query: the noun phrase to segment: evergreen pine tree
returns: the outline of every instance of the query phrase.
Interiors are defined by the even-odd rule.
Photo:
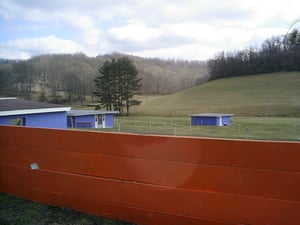
[[[140,83],[141,79],[138,76],[138,72],[135,66],[131,60],[127,57],[122,57],[117,60],[113,59],[110,61],[107,60],[99,69],[99,76],[96,77],[94,81],[95,81],[96,90],[94,92],[95,95],[99,97],[99,101],[100,105],[106,108],[106,110],[114,110],[119,111],[122,115],[125,106],[127,117],[129,114],[129,108],[133,105],[139,104],[141,102],[132,99],[134,95],[138,92],[141,87]]]

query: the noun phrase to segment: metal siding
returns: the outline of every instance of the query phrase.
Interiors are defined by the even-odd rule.
[[[198,124],[197,123],[197,118],[193,116],[191,118],[191,124],[194,125],[200,125]]]
[[[10,118],[12,117],[6,116],[2,116],[4,117],[0,117],[0,124],[3,125],[10,125]]]
[[[223,116],[222,119],[222,125],[230,125],[231,123],[231,116]]]
[[[0,117],[0,124],[6,125],[10,125],[10,120],[16,118],[25,118],[25,122],[26,126],[31,127],[52,128],[67,128],[66,112],[53,112],[51,113],[31,114],[22,115],[8,116]]]
[[[206,117],[196,116],[192,116],[192,125],[196,125],[213,126],[218,126],[218,117]]]
[[[113,128],[114,126],[114,115],[112,114],[107,114],[103,115],[105,116],[105,124],[106,126],[104,127],[109,128]]]
[[[95,115],[84,115],[82,116],[75,116],[74,119],[74,127],[79,128],[95,128]],[[90,126],[86,127],[88,126],[80,125],[83,123],[90,123]]]
[[[53,128],[67,128],[67,125],[66,112],[56,112],[54,113],[50,113],[34,114],[24,115],[26,122],[26,126],[33,127]],[[17,116],[15,117],[19,117],[21,116]]]

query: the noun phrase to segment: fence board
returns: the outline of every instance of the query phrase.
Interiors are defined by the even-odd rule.
[[[247,224],[298,225],[300,220],[300,158],[299,143],[287,142],[267,142],[178,137],[137,135],[46,129],[0,126],[0,191],[55,205],[60,205],[88,212],[147,225],[188,224],[229,225]],[[40,167],[36,170],[30,169],[31,163],[36,163]]]
[[[232,166],[244,168],[279,170],[300,172],[300,154],[298,142],[284,142],[233,140],[204,138],[162,136],[125,134],[115,133],[73,131],[67,130],[43,129],[37,129],[25,127],[20,129],[13,127],[2,127],[6,132],[1,132],[0,139],[0,143],[14,145],[35,147],[42,149],[55,149],[58,151],[69,151],[81,153],[90,153],[111,155],[138,158],[155,159],[159,160],[206,164],[209,165]]]
[[[136,183],[71,174],[40,170],[32,171],[27,168],[11,166],[0,164],[1,171],[6,171],[5,175],[1,172],[0,176],[4,183],[10,183],[15,185],[19,185],[20,188],[29,187],[39,190],[43,190],[52,193],[57,193],[66,196],[91,200],[130,207],[142,208],[143,209],[195,217],[201,217],[218,220],[231,221],[235,223],[258,224],[295,224],[295,221],[300,221],[300,202],[261,198],[237,195],[232,195],[212,192],[198,191],[145,184]]]
[[[243,225],[239,223],[228,222],[213,220],[206,218],[192,217],[176,214],[169,214],[165,212],[161,212],[157,211],[133,207],[129,207],[122,205],[111,204],[104,202],[99,202],[89,199],[78,198],[78,197],[62,195],[58,193],[49,192],[42,190],[34,189],[26,187],[20,189],[19,185],[11,185],[5,184],[5,185],[0,186],[0,191],[12,194],[31,199],[35,201],[47,203],[52,205],[56,205],[65,207],[74,208],[83,212],[91,213],[96,215],[100,215],[113,218],[121,218],[129,222],[133,222],[136,224],[159,225],[176,225],[180,224],[197,225]]]
[[[0,153],[0,162],[27,167],[29,168],[31,163],[37,163],[40,169],[57,171],[78,174],[129,181],[153,184],[190,189],[203,190],[226,193],[230,193],[281,199],[300,201],[300,173],[290,173],[286,172],[232,167],[217,166],[166,161],[143,159],[121,157],[96,154],[88,154],[72,152],[59,151],[47,149],[42,149],[14,146],[5,146]]]

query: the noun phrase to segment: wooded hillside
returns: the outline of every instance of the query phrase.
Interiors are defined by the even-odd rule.
[[[207,63],[211,79],[217,79],[227,77],[232,77],[258,74],[263,73],[270,73],[286,71],[300,71],[300,31],[295,28],[292,32],[285,35],[278,36],[274,36],[265,40],[259,48],[249,47],[251,48],[235,52],[220,52],[215,58],[208,60]]]
[[[89,57],[80,53],[78,54],[67,54],[45,55],[37,56],[25,61],[21,61],[1,60],[0,71],[0,96],[19,96],[28,99],[36,99],[41,101],[62,102],[66,102],[71,103],[75,101],[79,101],[83,102],[87,96],[92,96],[95,87],[94,80],[99,73],[99,69],[106,60],[123,57],[125,55],[117,53],[93,57]],[[140,93],[144,95],[159,95],[172,93],[195,86],[208,80],[208,74],[205,62],[197,61],[166,60],[156,59],[150,59],[133,56],[128,56],[134,63],[138,71],[138,75],[142,80],[142,86]]]

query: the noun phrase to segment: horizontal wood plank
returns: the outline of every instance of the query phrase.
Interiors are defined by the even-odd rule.
[[[122,181],[85,176],[51,171],[37,170],[31,170],[28,168],[19,167],[0,164],[0,179],[4,184],[17,185],[21,187],[25,187],[73,197],[119,205],[156,211],[163,213],[183,215],[189,217],[197,217],[220,221],[247,224],[269,224],[276,225],[287,224],[285,225],[295,224],[295,221],[300,221],[300,202],[246,196],[184,189]]]
[[[0,153],[0,162],[29,168],[31,163],[37,163],[40,169],[64,172],[76,174],[88,175],[102,178],[106,178],[160,185],[166,186],[225,193],[265,197],[285,200],[300,201],[300,173],[252,169],[233,167],[226,167],[166,161],[120,157],[97,154],[88,154],[64,151],[59,151],[53,150],[11,146],[5,146]]]

